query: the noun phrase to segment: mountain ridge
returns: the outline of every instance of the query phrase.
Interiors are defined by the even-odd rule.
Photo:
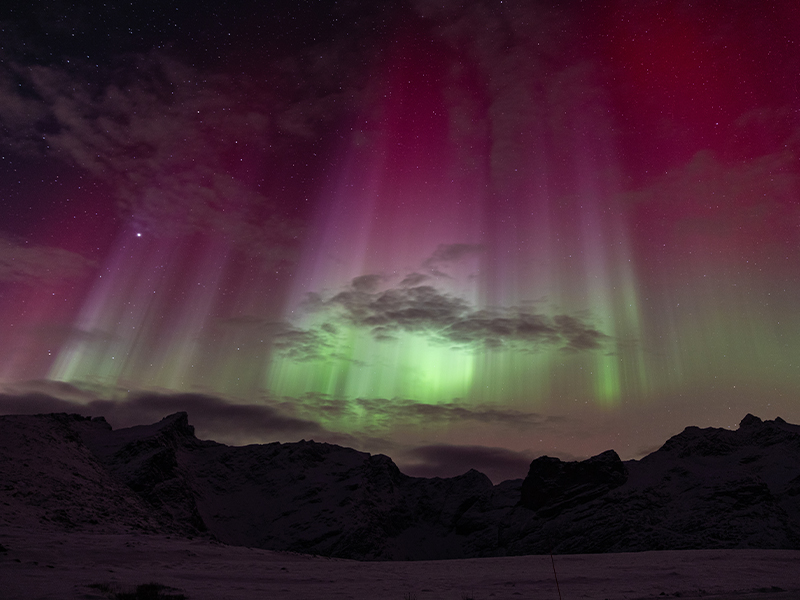
[[[37,526],[84,530],[122,530],[208,537],[228,544],[366,560],[410,560],[554,553],[580,553],[702,548],[767,548],[800,549],[800,428],[779,418],[766,422],[748,413],[737,430],[688,427],[641,460],[622,461],[612,449],[584,461],[565,461],[543,456],[532,461],[526,478],[493,484],[485,475],[473,469],[455,478],[426,478],[405,476],[388,456],[312,441],[231,446],[197,438],[186,412],[177,412],[156,423],[114,430],[103,418],[62,413],[0,417],[0,470],[5,484],[0,491],[0,500],[10,508],[0,522],[10,525],[27,520]]]

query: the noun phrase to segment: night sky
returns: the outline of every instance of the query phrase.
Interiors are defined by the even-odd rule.
[[[613,448],[625,459],[641,457],[687,425],[735,427],[746,413],[800,423],[800,7],[795,0],[389,1],[67,3],[11,0],[0,11],[0,413],[64,411],[106,416],[115,427],[156,421],[172,411],[187,410],[199,436],[235,444],[313,439],[389,454],[410,475],[456,475],[474,466],[496,480],[524,476],[530,459],[543,454],[575,460]]]

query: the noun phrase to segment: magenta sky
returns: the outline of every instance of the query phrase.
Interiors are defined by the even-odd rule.
[[[613,447],[625,458],[638,457],[687,425],[734,427],[747,412],[800,422],[800,167],[800,11],[793,2],[494,2],[233,3],[144,2],[128,10],[17,2],[0,13],[4,44],[0,53],[0,388],[3,412],[62,410],[104,414],[117,426],[158,419],[171,410],[187,410],[200,435],[233,443],[315,438],[391,455],[411,474],[456,474],[474,465],[496,479],[523,475],[528,460],[541,454],[580,458]]]

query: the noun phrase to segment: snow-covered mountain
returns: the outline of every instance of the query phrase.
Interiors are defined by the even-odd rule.
[[[747,414],[737,430],[689,427],[667,441],[660,449],[638,461],[621,462],[611,450],[581,463],[555,463],[561,470],[535,459],[522,486],[521,503],[505,516],[499,545],[509,554],[615,552],[630,551],[729,548],[800,548],[800,427],[778,419],[766,422]],[[467,551],[480,554],[490,549],[486,544]]]
[[[234,447],[197,439],[185,413],[176,413],[155,424],[114,430],[103,419],[61,414],[0,417],[0,523],[82,531],[122,532],[139,531],[210,537],[228,544],[359,559],[415,559],[479,557],[549,553],[584,553],[701,548],[749,548],[800,549],[800,427],[778,420],[765,422],[748,414],[737,430],[688,428],[642,460],[622,462],[613,450],[581,462],[565,462],[545,456],[532,461],[527,478],[493,485],[487,477],[474,470],[454,478],[415,478],[404,475],[389,458],[328,444],[305,442]]]

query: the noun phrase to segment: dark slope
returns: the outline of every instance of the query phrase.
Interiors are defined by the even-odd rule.
[[[29,526],[50,526],[70,530],[114,532],[139,531],[149,532],[172,531],[174,526],[171,520],[160,518],[144,500],[110,472],[103,463],[82,441],[79,430],[99,434],[112,431],[104,419],[90,419],[76,415],[53,414],[32,416],[0,416],[0,525]]]

